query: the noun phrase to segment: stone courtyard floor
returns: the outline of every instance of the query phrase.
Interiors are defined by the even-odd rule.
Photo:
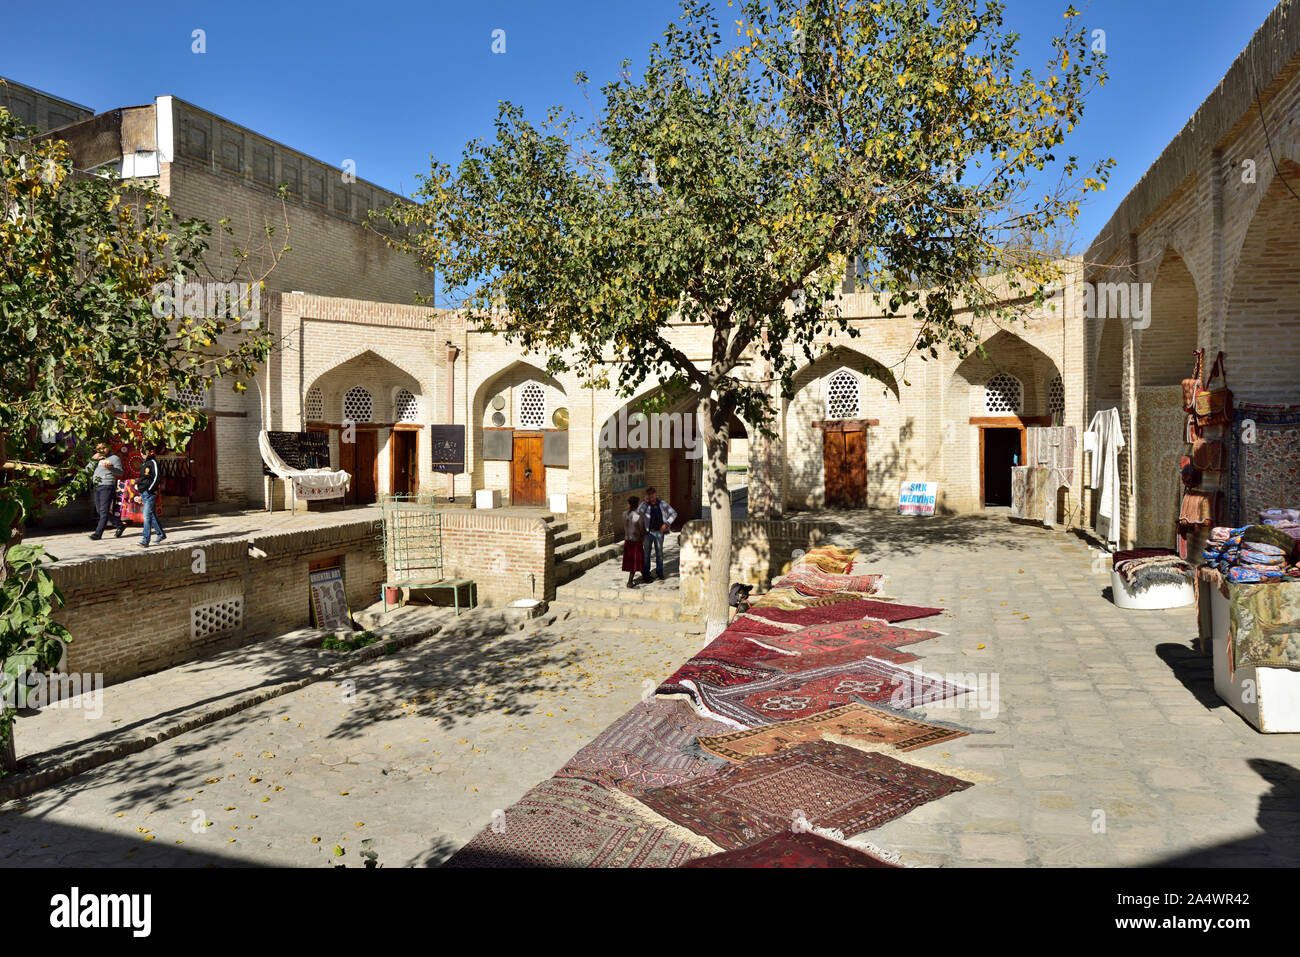
[[[1195,610],[1119,611],[1103,593],[1110,582],[1081,539],[1012,522],[1001,516],[907,519],[881,512],[818,514],[843,522],[834,541],[863,549],[862,565],[889,574],[887,593],[905,602],[944,606],[949,612],[914,624],[948,634],[910,647],[926,672],[996,679],[997,694],[980,709],[927,708],[927,715],[977,732],[949,743],[905,755],[975,781],[974,785],[861,836],[912,863],[944,866],[1295,865],[1300,859],[1300,741],[1293,735],[1259,735],[1213,694],[1209,659],[1194,652]],[[632,705],[703,644],[697,625],[637,618],[600,619],[575,609],[568,618],[517,627],[477,611],[430,638],[0,806],[0,865],[147,866],[255,865],[360,866],[363,848],[387,867],[437,864]],[[614,578],[612,566],[587,573]],[[673,589],[673,578],[650,588]]]

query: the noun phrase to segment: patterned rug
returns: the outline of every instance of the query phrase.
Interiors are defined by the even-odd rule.
[[[655,689],[658,695],[695,694],[697,685],[702,681],[717,687],[730,687],[747,684],[776,673],[774,669],[758,663],[744,664],[737,661],[698,656],[689,660]]]
[[[816,546],[809,550],[792,563],[792,568],[805,567],[814,567],[822,571],[835,574],[850,574],[855,560],[858,550],[846,550],[833,546]]]
[[[860,600],[862,596],[856,594],[843,592],[833,592],[823,595],[804,595],[791,586],[772,589],[750,602],[751,609],[760,608],[772,608],[786,610],[795,610],[807,608],[822,608],[853,601]]]
[[[743,848],[771,835],[790,830],[794,821],[804,818],[812,827],[837,831],[848,837],[888,822],[925,803],[971,786],[970,782],[907,764],[877,752],[867,752],[822,741],[795,746],[773,755],[754,758],[722,770],[718,775],[685,785],[647,791],[640,799],[655,812],[704,836],[725,849]]]
[[[695,839],[687,840],[667,828],[653,825],[620,802],[617,795],[596,784],[581,780],[552,778],[534,787],[518,802],[506,810],[503,818],[481,832],[441,866],[456,868],[481,867],[676,867],[693,858],[712,853]]]
[[[848,845],[830,840],[813,833],[785,831],[766,838],[746,847],[696,859],[680,866],[687,868],[896,868],[902,865],[887,862]]]
[[[737,762],[775,753],[798,745],[832,736],[852,746],[887,745],[901,751],[909,751],[966,736],[967,732],[912,719],[886,711],[857,704],[851,704],[822,713],[754,729],[698,738],[700,748],[727,760]]]
[[[850,665],[834,665],[791,674],[780,673],[746,683],[723,687],[697,681],[689,690],[699,712],[741,730],[810,716],[852,703],[881,702],[900,710],[966,693],[971,689],[871,658],[867,658]]]
[[[829,651],[783,656],[771,660],[768,664],[773,669],[782,673],[789,674],[835,665],[847,666],[869,657],[893,664],[904,664],[920,660],[919,656],[898,650],[885,645],[864,642],[854,645]]]
[[[1275,507],[1290,507],[1300,504],[1300,406],[1262,405],[1239,402],[1235,404],[1233,425],[1226,432],[1230,464],[1229,470],[1230,488],[1227,505],[1229,519],[1223,523],[1238,526],[1255,522],[1260,510]],[[1254,421],[1254,442],[1243,441],[1245,420]]]
[[[773,625],[774,632],[747,635],[748,640],[776,650],[794,654],[806,654],[840,649],[862,643],[898,647],[941,636],[943,632],[913,629],[878,620],[828,623],[785,632]]]
[[[559,778],[579,778],[635,795],[647,789],[682,783],[717,772],[719,762],[700,754],[695,742],[698,737],[717,733],[723,728],[718,722],[698,716],[686,702],[678,700],[653,700],[638,704],[573,756],[555,776]]]
[[[946,609],[905,605],[898,603],[852,597],[846,601],[842,601],[822,607],[806,607],[793,610],[768,607],[754,607],[737,618],[756,619],[777,624],[783,624],[793,629],[826,623],[850,621],[871,618],[893,623],[941,614]]]
[[[793,587],[808,595],[822,595],[838,592],[850,592],[862,594],[872,594],[879,590],[886,577],[882,574],[845,575],[824,572],[815,567],[799,566],[787,574],[773,581],[771,587]]]

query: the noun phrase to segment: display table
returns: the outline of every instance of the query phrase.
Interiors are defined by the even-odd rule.
[[[1250,587],[1223,581],[1218,572],[1201,568],[1199,578],[1202,602],[1208,598],[1213,664],[1214,688],[1219,697],[1258,730],[1265,733],[1300,732],[1300,669],[1243,665],[1232,669],[1230,663],[1231,626],[1229,597],[1234,589]],[[1294,587],[1290,582],[1262,587]]]
[[[1131,590],[1120,574],[1111,568],[1112,595],[1114,603],[1117,607],[1125,609],[1168,609],[1188,606],[1196,601],[1195,581],[1176,583],[1161,583],[1153,584],[1141,590]]]

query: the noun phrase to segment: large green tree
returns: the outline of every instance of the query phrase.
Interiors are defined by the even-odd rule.
[[[57,666],[69,633],[51,617],[63,599],[47,571],[42,547],[22,543],[27,522],[43,499],[57,508],[88,489],[87,460],[98,442],[144,441],[180,450],[205,417],[176,397],[176,388],[201,389],[226,376],[240,392],[270,346],[265,332],[226,316],[176,315],[176,310],[160,307],[157,285],[203,275],[209,225],[193,220],[178,221],[154,188],[76,169],[65,142],[40,136],[0,108],[0,396],[0,774],[15,767],[12,722],[26,695],[25,675]],[[70,456],[50,446],[51,433],[74,434],[79,442]]]
[[[848,262],[888,315],[913,314],[921,358],[972,348],[977,321],[1018,298],[1039,298],[1056,275],[1050,256],[1025,241],[1072,221],[1086,192],[1104,187],[1109,159],[1083,172],[1074,158],[1054,154],[1080,117],[1088,88],[1105,76],[1073,9],[1037,72],[1023,67],[1000,3],[971,0],[748,0],[735,6],[734,37],[709,3],[688,0],[637,77],[626,62],[621,77],[603,87],[586,114],[555,108],[536,126],[514,104],[501,104],[494,140],[469,143],[456,170],[435,160],[417,195],[419,206],[390,210],[393,221],[412,230],[409,246],[441,273],[443,286],[472,318],[562,367],[586,369],[593,382],[614,379],[625,396],[656,379],[695,397],[703,429],[713,530],[707,632],[716,635],[725,621],[732,532],[726,479],[729,426],[734,413],[763,430],[772,421],[771,392],[752,370],[790,396],[795,372],[831,333],[857,334],[838,310],[837,295]],[[706,335],[708,357],[690,356],[667,322],[696,324]]]

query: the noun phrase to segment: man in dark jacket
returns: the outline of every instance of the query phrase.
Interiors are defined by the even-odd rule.
[[[151,531],[156,530],[156,540],[160,543],[165,540],[166,536],[158,520],[156,512],[159,496],[158,492],[161,482],[160,468],[156,457],[158,448],[150,448],[144,461],[140,468],[136,486],[141,498],[142,508],[142,534],[141,547],[150,547]]]

